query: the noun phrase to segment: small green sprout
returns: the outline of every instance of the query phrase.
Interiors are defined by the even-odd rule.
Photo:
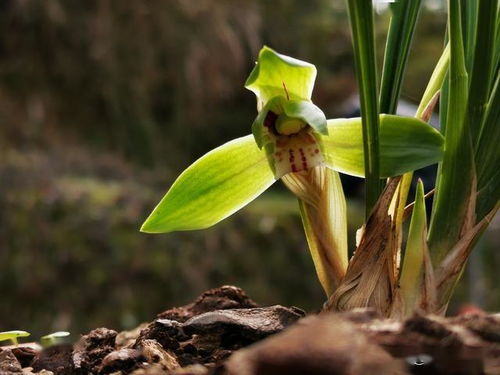
[[[0,332],[0,341],[10,340],[13,345],[18,345],[18,338],[21,337],[27,337],[31,334],[25,331],[18,330],[14,330],[12,331],[8,331]]]
[[[44,347],[48,347],[56,345],[61,343],[65,341],[63,340],[70,335],[70,333],[66,331],[58,331],[41,337],[40,341],[42,346]]]

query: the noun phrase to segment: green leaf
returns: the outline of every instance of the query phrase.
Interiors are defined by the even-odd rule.
[[[17,343],[17,338],[22,337],[27,337],[31,334],[25,331],[18,330],[14,330],[12,331],[8,331],[0,332],[0,341],[11,340],[15,343]]]
[[[412,214],[404,258],[400,281],[400,286],[406,315],[410,315],[414,310],[418,303],[423,283],[424,259],[425,254],[428,250],[426,241],[427,233],[427,225],[425,204],[423,183],[419,179],[415,196],[415,203]]]
[[[306,101],[302,100],[291,100],[285,102],[283,106],[284,113],[288,116],[294,118],[298,118],[302,120],[312,127],[315,131],[321,134],[328,135],[327,122],[324,112],[311,102]]]
[[[373,17],[373,8],[372,1],[348,0],[349,16],[351,27],[357,79],[359,91],[363,130],[364,160],[365,175],[366,217],[368,217],[376,203],[382,190],[382,184],[380,171],[379,118],[377,79]]]
[[[444,81],[449,68],[449,60],[450,48],[448,43],[436,65],[430,78],[425,91],[422,97],[417,110],[415,117],[422,118],[422,116],[427,107],[437,92],[441,90]],[[441,92],[441,97],[443,97],[443,93]]]
[[[380,155],[381,177],[389,177],[398,175],[436,163],[441,160],[443,152],[443,138],[439,132],[423,121],[413,118],[390,115],[380,115]],[[329,167],[343,173],[355,176],[364,177],[364,166],[362,128],[360,117],[350,119],[340,119],[328,120],[329,135],[321,137],[325,162]]]
[[[460,1],[450,1],[448,18],[450,49],[449,88],[446,121],[445,144],[445,150],[439,170],[438,180],[431,219],[429,227],[429,244],[433,265],[438,266],[446,255],[459,240],[464,229],[464,225],[468,221],[469,203],[473,193],[474,167],[470,129],[468,123],[464,121],[467,109],[468,81],[462,36]]]
[[[396,112],[405,70],[416,23],[421,5],[421,0],[414,0],[412,1],[396,1],[390,5],[392,14],[386,44],[382,74],[382,80],[380,94],[380,113],[395,114]]]
[[[493,70],[496,71],[500,70],[500,5],[496,13],[497,14],[496,19],[496,29],[495,44],[493,44],[497,47],[494,49],[494,57]]]
[[[474,50],[476,41],[476,30],[478,23],[478,0],[460,0],[461,15],[462,27],[463,43],[466,68],[470,73],[474,54]],[[491,3],[491,0],[485,0]]]
[[[141,231],[152,233],[169,232],[179,230],[203,229],[211,226],[237,211],[258,196],[276,180],[269,166],[265,152],[260,150],[255,143],[253,136],[249,135],[229,142],[211,151],[199,159],[181,174],[142,226]]]
[[[317,72],[315,66],[309,63],[287,56],[279,54],[270,48],[265,46],[260,51],[257,63],[246,82],[245,87],[255,93],[259,101],[265,104],[275,96],[283,96],[289,99],[295,99],[310,100]]]
[[[471,58],[473,62],[470,76],[470,80],[468,102],[468,108],[466,120],[470,125],[473,146],[477,144],[477,140],[480,134],[483,117],[486,108],[491,87],[494,60],[495,26],[497,5],[497,1],[487,0],[479,0],[478,5],[479,18],[481,21],[477,25],[474,53]],[[476,168],[480,168],[480,165],[476,164]]]
[[[496,81],[486,108],[480,135],[478,141],[475,158],[478,178],[478,189],[479,195],[477,205],[477,219],[480,220],[496,205],[500,197],[500,171],[498,167],[500,164],[500,154],[498,151],[498,141],[500,137],[500,72],[497,71]]]

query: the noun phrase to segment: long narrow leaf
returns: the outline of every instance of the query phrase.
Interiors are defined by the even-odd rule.
[[[421,119],[424,112],[433,98],[436,94],[442,88],[449,66],[449,55],[450,49],[448,44],[443,51],[433,72],[426,88],[423,95],[416,113],[414,117]]]
[[[492,208],[500,198],[500,171],[498,167],[500,164],[500,153],[498,150],[498,141],[500,138],[500,75],[498,70],[497,72],[496,81],[489,101],[487,107],[476,150],[476,160],[478,179],[478,185],[479,197],[477,207],[478,220],[485,216]]]
[[[500,68],[500,6],[498,6],[496,21],[495,45],[496,46],[494,50],[494,59],[493,70],[497,72]]]
[[[470,125],[472,140],[473,144],[477,146],[477,139],[481,130],[480,128],[483,123],[483,116],[490,93],[493,61],[494,56],[495,28],[497,1],[493,0],[479,0],[479,17],[480,21],[477,25],[473,63],[470,78],[470,84],[467,116],[466,120]],[[475,167],[480,167],[477,163]]]
[[[421,5],[421,0],[415,0],[411,1],[399,1],[395,2],[390,5],[392,14],[386,43],[381,83],[380,96],[380,113],[395,114],[397,109],[398,100],[400,95],[403,78],[416,23]]]
[[[470,72],[472,66],[474,53],[474,49],[476,37],[476,32],[478,21],[478,4],[479,0],[460,0],[462,27],[463,41],[465,62],[467,71]]]
[[[460,238],[466,218],[470,196],[472,190],[474,167],[471,140],[468,124],[464,122],[467,105],[468,84],[462,37],[460,11],[460,2],[449,0],[449,7],[450,69],[449,74],[449,96],[446,131],[445,136],[445,151],[443,161],[440,170],[439,183],[436,189],[435,203],[430,225],[429,238],[429,244],[434,265],[439,264],[446,254]]]
[[[375,47],[373,20],[373,6],[371,1],[348,0],[349,16],[352,34],[358,85],[359,89],[361,110],[363,127],[364,164],[366,180],[366,215],[367,217],[376,203],[382,190],[382,186],[380,178],[379,143],[379,117],[376,68]]]

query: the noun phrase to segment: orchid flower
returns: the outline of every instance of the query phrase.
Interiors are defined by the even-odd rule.
[[[207,228],[236,212],[256,198],[283,175],[309,169],[321,164],[340,172],[354,176],[363,177],[364,169],[361,122],[360,118],[327,120],[321,110],[310,101],[316,76],[316,67],[306,62],[279,54],[265,46],[260,52],[258,61],[244,86],[256,94],[260,110],[252,126],[253,134],[232,140],[209,152],[196,161],[181,174],[141,227],[141,232],[156,233]],[[439,132],[420,120],[390,115],[381,115],[380,128],[381,150],[381,176],[386,177],[399,175],[437,162],[441,159],[443,139]]]
[[[196,161],[180,175],[144,223],[140,231],[154,233],[208,228],[236,212],[260,195],[280,178],[298,196],[307,237],[319,278],[327,294],[331,294],[347,268],[346,219],[340,220],[337,216],[345,216],[345,199],[337,172],[364,177],[364,163],[361,118],[327,120],[324,113],[310,101],[317,72],[315,65],[277,53],[265,46],[260,52],[257,63],[244,86],[256,94],[258,113],[252,125],[253,134],[232,140],[209,152]],[[396,176],[438,162],[442,156],[443,138],[439,132],[419,119],[380,114],[380,157],[381,177]],[[325,195],[322,190],[332,190],[333,194]]]

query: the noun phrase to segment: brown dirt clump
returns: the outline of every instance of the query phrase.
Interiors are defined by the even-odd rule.
[[[121,333],[105,328],[98,328],[81,337],[75,344],[58,345],[43,349],[29,345],[0,347],[0,375],[21,374],[67,375],[71,374],[156,375],[231,375],[302,374],[362,375],[379,374],[482,375],[500,374],[500,315],[479,314],[447,318],[428,315],[416,315],[404,321],[385,319],[371,309],[359,309],[338,313],[324,313],[307,317],[299,308],[279,306],[259,307],[239,288],[226,286],[205,292],[191,304],[165,311],[154,321],[140,325],[137,329]]]

